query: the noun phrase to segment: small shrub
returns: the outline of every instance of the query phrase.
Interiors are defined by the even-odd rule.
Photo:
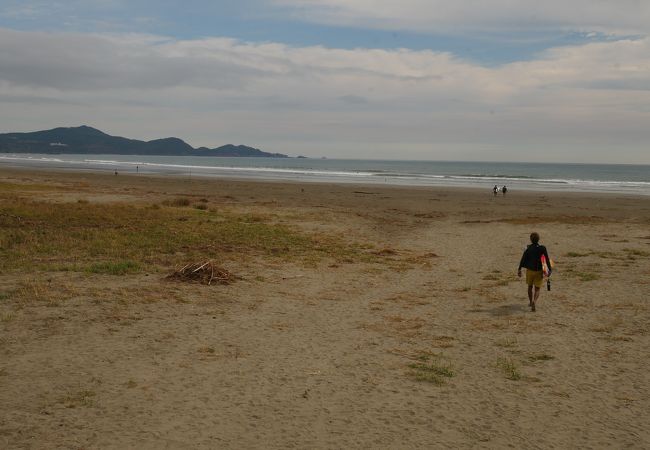
[[[497,362],[496,364],[504,373],[507,379],[515,381],[520,380],[522,376],[517,366],[513,360],[509,358],[503,358],[499,357],[501,358],[497,358]]]

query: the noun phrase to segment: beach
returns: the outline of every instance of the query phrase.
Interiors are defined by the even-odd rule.
[[[650,444],[649,349],[650,203],[648,197],[618,194],[516,191],[493,197],[490,184],[476,189],[206,179],[1,168],[0,177],[0,448],[648,448]],[[517,277],[517,265],[532,231],[537,231],[555,264],[550,292],[544,287],[535,313],[529,311],[524,280]],[[231,282],[206,284],[166,279],[179,267],[209,260],[233,274]]]

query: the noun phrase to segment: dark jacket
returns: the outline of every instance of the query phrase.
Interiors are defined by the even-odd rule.
[[[550,265],[550,259],[548,255],[546,247],[542,245],[536,244],[530,244],[526,249],[523,254],[520,261],[519,269],[524,268],[535,271],[542,271],[541,256],[544,255],[546,259],[549,270],[549,274],[551,270]]]

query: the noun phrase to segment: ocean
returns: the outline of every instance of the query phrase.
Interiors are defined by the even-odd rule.
[[[208,177],[287,181],[418,186],[479,187],[491,190],[494,185],[501,187],[506,185],[511,192],[518,190],[604,192],[650,195],[650,165],[529,163],[428,161],[370,160],[291,158],[248,158],[100,155],[0,154],[0,167],[20,167],[43,168],[89,171],[121,172],[193,177]]]

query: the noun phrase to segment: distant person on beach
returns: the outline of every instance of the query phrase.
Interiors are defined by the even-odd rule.
[[[507,187],[504,185],[501,190],[502,190],[503,195],[505,196],[507,192]]]
[[[499,189],[497,185],[496,184],[493,188],[493,192],[494,196],[497,196]]]
[[[539,297],[543,281],[543,275],[541,257],[543,254],[548,262],[550,262],[546,247],[539,244],[540,235],[536,232],[532,232],[530,236],[531,245],[528,245],[521,258],[518,269],[518,276],[522,277],[522,268],[526,268],[526,280],[528,287],[529,306],[533,312],[536,311],[536,302]],[[549,264],[549,276],[551,270]]]

